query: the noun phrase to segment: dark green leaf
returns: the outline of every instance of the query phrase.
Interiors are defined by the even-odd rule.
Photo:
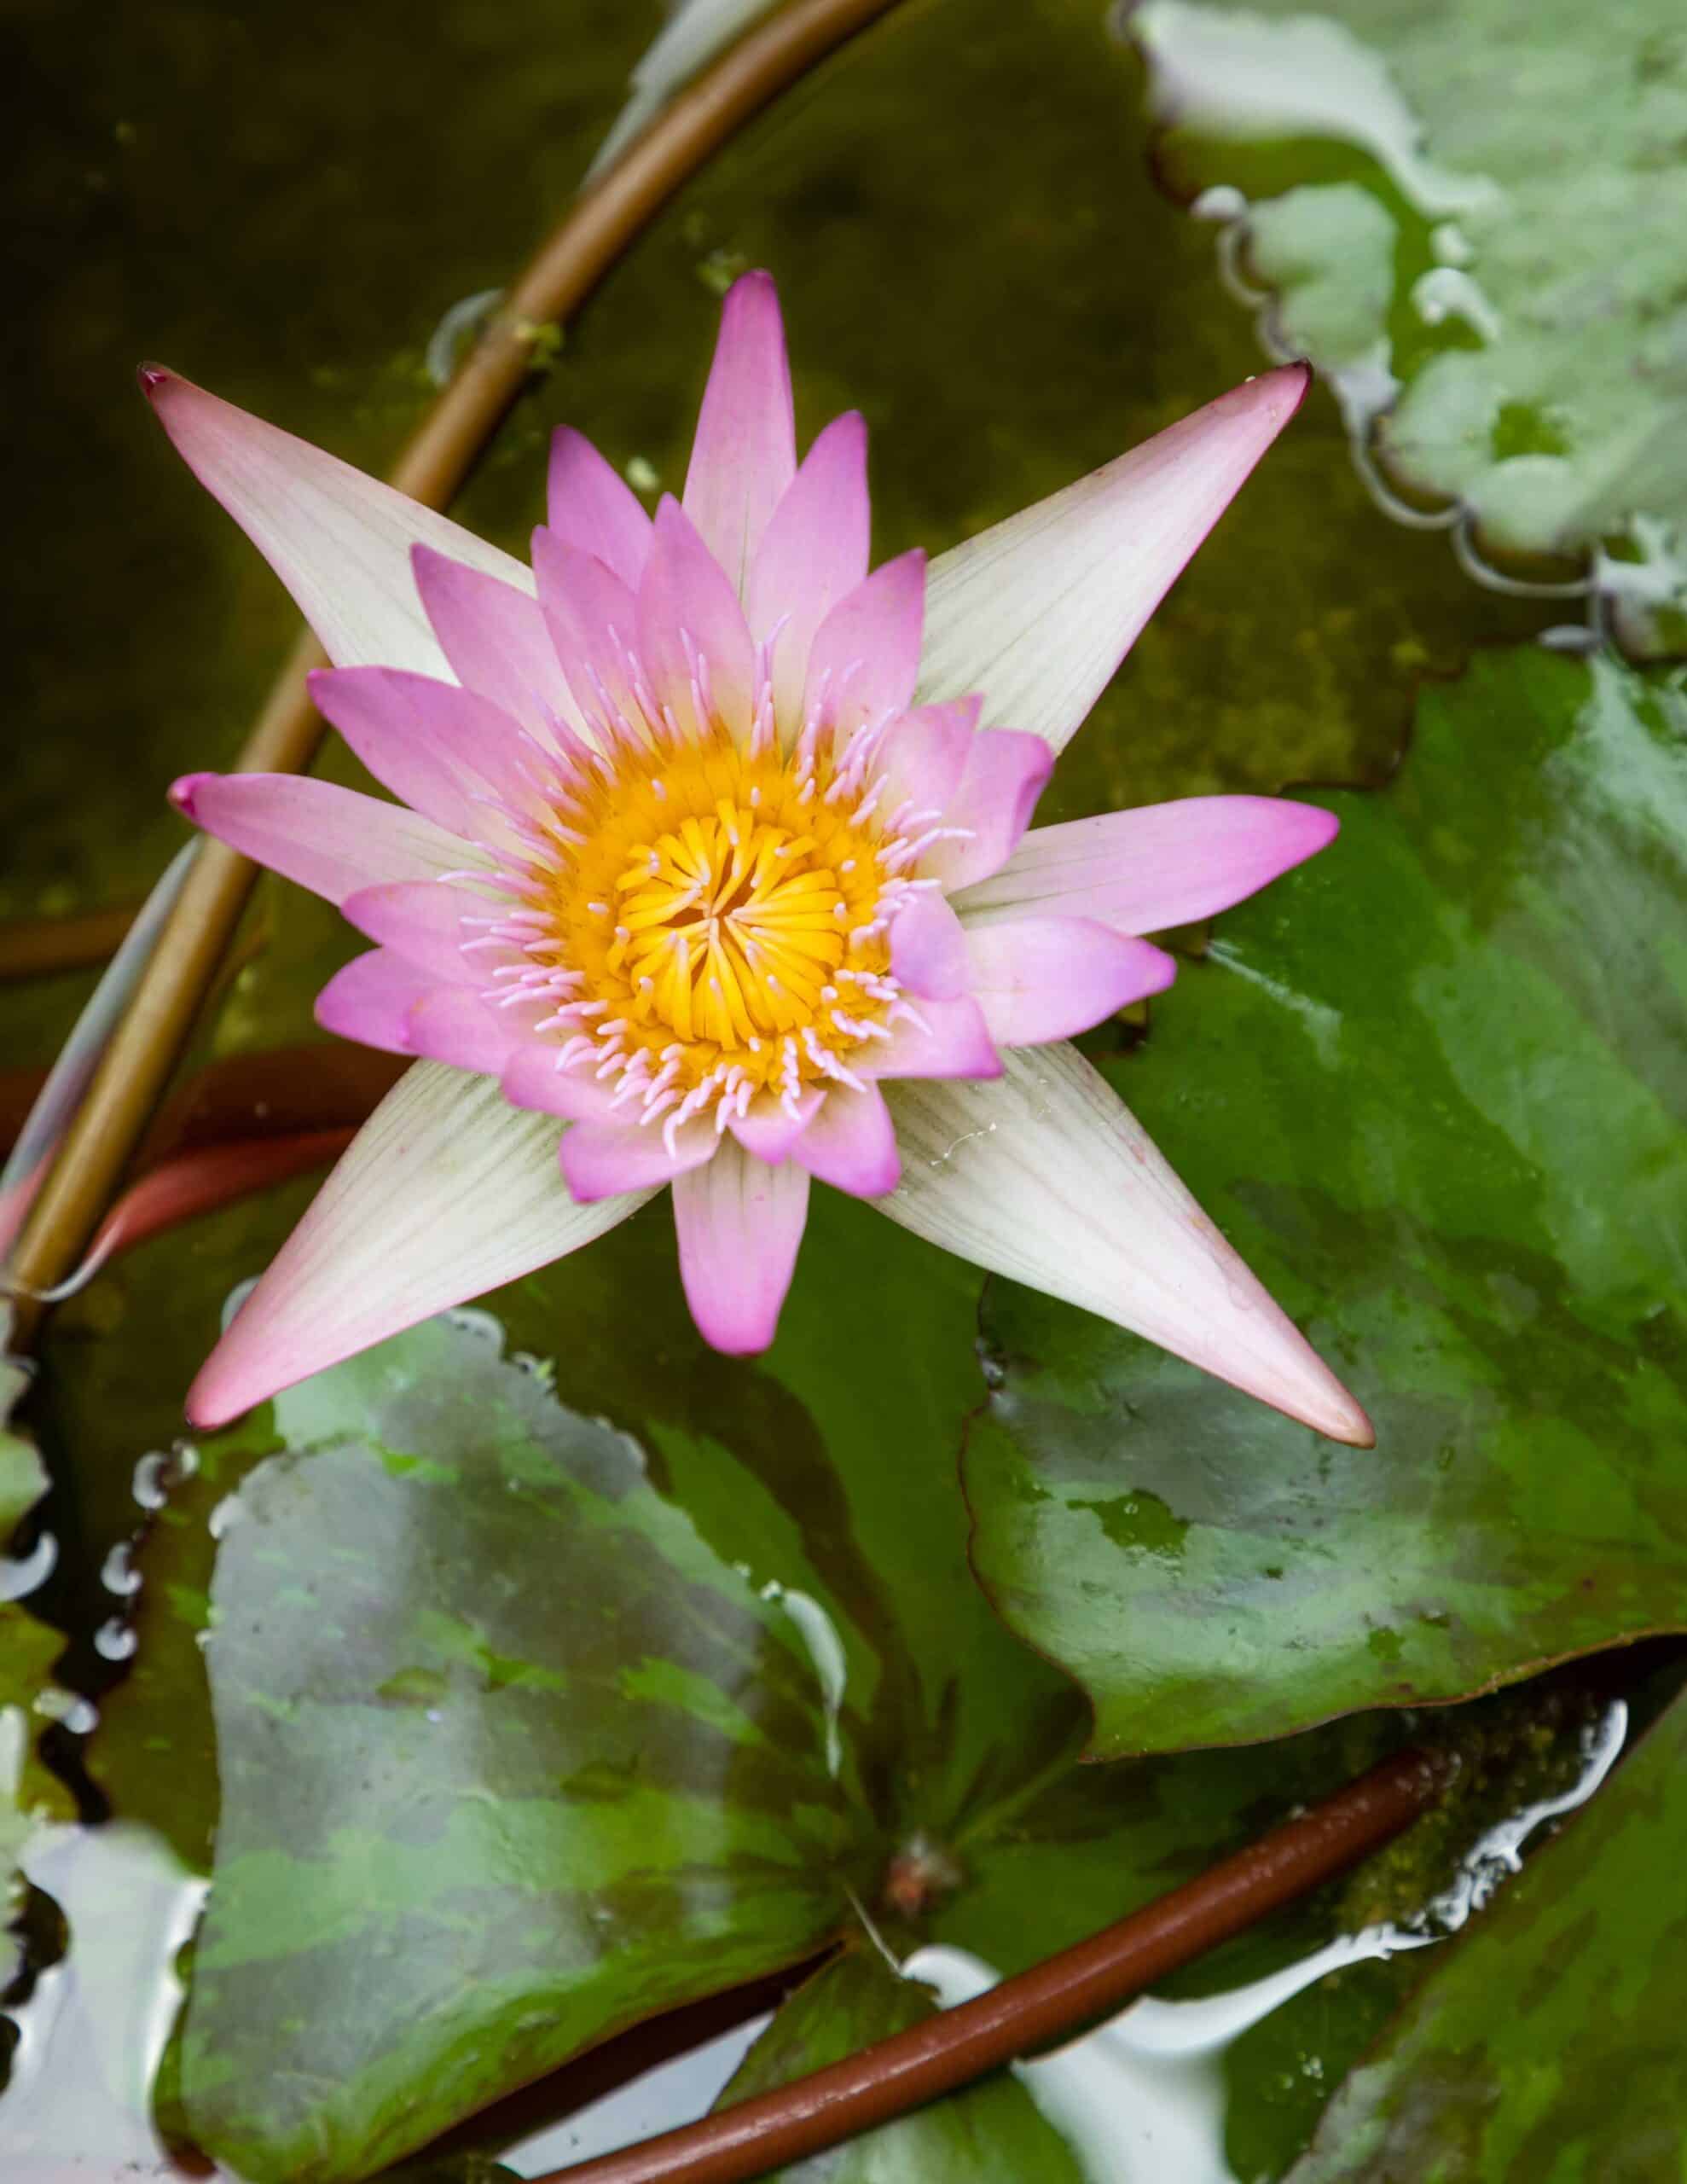
[[[1661,2184],[1680,2175],[1687,2097],[1680,2032],[1687,2002],[1687,1911],[1680,1883],[1681,1844],[1687,1827],[1687,1701],[1678,1700],[1602,1792],[1430,1972],[1371,2058],[1348,2078],[1325,2117],[1311,2153],[1292,2170],[1293,2184]]]
[[[1101,1754],[1280,1734],[1342,1710],[1466,1693],[1556,1658],[1687,1621],[1687,1487],[1675,1458],[1684,1429],[1680,1309],[1687,1146],[1681,1126],[1687,1043],[1678,935],[1687,828],[1687,700],[1676,683],[1531,651],[1486,659],[1460,685],[1425,695],[1412,759],[1387,797],[1337,799],[1345,831],[1335,848],[1224,921],[1207,962],[1186,969],[1142,1048],[1109,1072],[1205,1205],[1373,1414],[1377,1451],[1336,1449],[1109,1327],[1021,1291],[998,1289],[988,1314],[1000,1385],[967,1456],[977,1569],[1012,1627],[1077,1675],[1096,1700]]]

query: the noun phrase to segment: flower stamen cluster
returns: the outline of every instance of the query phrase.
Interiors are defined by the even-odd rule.
[[[530,806],[496,811],[519,847],[492,873],[477,874],[519,905],[484,924],[465,951],[506,956],[492,967],[482,997],[501,1010],[532,1011],[528,1033],[555,1042],[555,1069],[614,1085],[613,1107],[641,1125],[661,1124],[670,1147],[680,1126],[709,1114],[720,1131],[765,1090],[795,1123],[809,1095],[828,1083],[866,1089],[851,1060],[905,1023],[923,1032],[927,1022],[892,970],[890,936],[896,917],[919,893],[942,891],[920,863],[940,843],[971,839],[971,828],[944,824],[942,809],[896,789],[894,712],[845,729],[831,703],[816,704],[787,751],[777,734],[764,647],[748,744],[710,713],[706,656],[687,638],[700,735],[655,704],[629,648],[629,696],[617,704],[599,680],[590,741],[555,720],[556,753],[532,742]]]

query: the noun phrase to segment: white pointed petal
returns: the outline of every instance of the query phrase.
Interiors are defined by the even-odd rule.
[[[1005,1075],[988,1083],[950,1080],[885,1084],[902,1158],[902,1182],[891,1197],[873,1201],[898,1223],[963,1258],[1114,1321],[1335,1439],[1369,1446],[1373,1437],[1364,1411],[1319,1359],[1204,1214],[1110,1088],[1070,1045],[1004,1054]]]
[[[335,665],[370,665],[403,668],[451,680],[443,653],[422,609],[410,566],[411,549],[419,543],[532,593],[533,579],[525,566],[439,514],[298,438],[249,415],[168,371],[150,365],[142,372],[142,385],[176,447],[199,479],[246,532],[281,580]]]
[[[943,555],[929,569],[919,695],[942,700],[978,690],[984,695],[983,724],[1036,732],[1059,751],[1082,722],[1151,614],[1301,400],[1309,377],[1304,366],[1290,364],[1244,384],[1098,471]]]
[[[289,1385],[442,1310],[565,1256],[618,1224],[652,1194],[644,1191],[584,1206],[573,1201],[558,1167],[558,1120],[508,1107],[496,1079],[425,1061],[410,1069],[375,1110],[236,1316],[188,1392],[188,1420],[202,1429],[219,1426]]]

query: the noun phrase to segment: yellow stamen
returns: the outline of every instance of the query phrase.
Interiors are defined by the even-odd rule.
[[[559,961],[583,975],[579,1000],[603,1006],[576,1028],[619,1022],[626,1062],[684,1096],[731,1083],[786,1099],[849,1074],[851,1058],[882,1033],[893,1002],[868,990],[890,971],[881,903],[883,824],[855,791],[828,802],[826,761],[799,766],[776,750],[753,756],[718,734],[688,749],[621,754],[614,780],[583,782],[571,822],[584,842],[556,840],[548,896]]]

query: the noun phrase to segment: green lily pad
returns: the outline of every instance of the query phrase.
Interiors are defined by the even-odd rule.
[[[1042,2117],[1021,2084],[1005,2071],[832,2149],[773,2172],[786,2184],[976,2184],[978,2178],[996,2175],[1028,2184],[1084,2184],[1085,2171],[1064,2137]],[[716,2104],[722,2108],[831,2064],[932,2015],[935,2005],[919,1984],[899,1977],[871,1952],[857,1948],[827,1963],[783,2005]]]
[[[487,2097],[667,2001],[750,1978],[810,1951],[836,1917],[827,1875],[844,1846],[842,1795],[828,1758],[824,1681],[791,1619],[707,1548],[683,1514],[651,1490],[635,1446],[556,1403],[539,1376],[501,1358],[496,1329],[466,1318],[430,1324],[277,1400],[287,1452],[260,1465],[224,1509],[206,1639],[223,1793],[212,1890],[197,1945],[183,2041],[180,2093],[190,2129],[246,2175],[297,2179],[363,2173]]]
[[[1386,797],[1337,797],[1344,832],[1334,849],[1223,922],[1206,962],[1187,967],[1141,1047],[1108,1072],[1218,1222],[1372,1413],[1377,1450],[1337,1449],[1098,1321],[1003,1286],[986,1306],[995,1391],[965,1463],[977,1572],[1012,1627],[1073,1671],[1096,1702],[1099,1755],[1280,1735],[1346,1709],[1449,1699],[1519,1676],[1546,1661],[1687,1623],[1687,1489],[1676,1459],[1683,1435],[1680,1241],[1687,1219],[1685,957],[1678,938],[1687,827],[1687,698],[1678,681],[1528,651],[1486,659],[1458,685],[1425,694],[1410,760]]]
[[[1389,0],[1331,0],[1311,15],[1296,0],[1266,0],[1246,11],[1149,0],[1126,18],[1151,67],[1150,107],[1165,128],[1164,161],[1180,195],[1219,189],[1202,210],[1232,220],[1245,270],[1271,291],[1267,338],[1284,353],[1306,353],[1336,381],[1360,439],[1371,434],[1386,475],[1417,502],[1455,502],[1474,524],[1478,546],[1502,555],[1591,557],[1596,582],[1615,599],[1626,643],[1651,653],[1687,649],[1687,299],[1679,239],[1687,221],[1687,166],[1679,154],[1687,102],[1687,49],[1675,0],[1637,0],[1613,15],[1568,0],[1545,0],[1527,15],[1528,67],[1518,67],[1521,16],[1507,0],[1443,9],[1402,8]]]
[[[1687,2001],[1687,1914],[1680,1885],[1680,1848],[1687,1822],[1687,1701],[1676,1700],[1602,1792],[1430,1972],[1372,2055],[1350,2076],[1327,2111],[1310,2153],[1291,2170],[1291,2184],[1491,2184],[1527,2177],[1532,2184],[1577,2184],[1589,2177],[1663,2181],[1680,2175],[1684,2101],[1680,2027]]]

